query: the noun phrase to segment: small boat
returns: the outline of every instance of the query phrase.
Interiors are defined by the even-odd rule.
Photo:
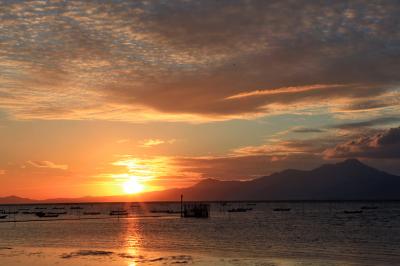
[[[280,212],[286,211],[290,211],[292,209],[290,208],[277,208],[273,209],[273,211]]]
[[[35,207],[36,210],[44,210],[48,208],[45,207]]]
[[[99,215],[102,213],[98,212],[85,212],[82,214],[87,215]]]
[[[363,206],[359,209],[364,210],[369,210],[378,209],[378,206]]]
[[[245,212],[249,210],[246,208],[232,208],[234,209],[229,209],[228,212]]]
[[[58,217],[59,215],[54,213],[50,214],[52,213],[37,212],[36,211],[35,215],[41,218],[48,217]]]
[[[65,211],[63,212],[47,212],[47,214],[52,215],[64,215],[68,213]]]
[[[72,210],[79,210],[84,209],[82,207],[78,206],[73,206],[69,208]]]
[[[25,211],[23,212],[22,213],[22,214],[27,215],[31,214],[35,214],[37,212]]]
[[[62,207],[53,207],[54,210],[63,210],[66,208]]]
[[[7,212],[3,212],[3,214],[17,214],[20,212],[16,211],[9,211]]]
[[[362,210],[345,210],[344,213],[347,214],[359,214],[363,212]]]
[[[152,210],[149,212],[154,213],[161,213],[172,214],[181,213],[181,211],[167,210]]]
[[[256,206],[256,203],[247,203],[248,206]]]
[[[9,215],[0,215],[0,219],[4,219]]]
[[[128,212],[125,210],[114,210],[110,211],[109,215],[114,216],[123,216],[128,215]]]

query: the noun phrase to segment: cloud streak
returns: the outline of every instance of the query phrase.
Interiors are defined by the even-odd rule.
[[[68,169],[68,165],[60,164],[56,164],[50,161],[32,161],[30,160],[26,162],[31,166],[38,168],[44,168],[53,169],[66,170]]]

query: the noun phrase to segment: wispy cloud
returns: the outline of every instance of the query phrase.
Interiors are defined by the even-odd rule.
[[[122,144],[130,142],[130,139],[120,139],[115,142],[118,144]]]
[[[361,129],[366,127],[370,127],[386,125],[395,124],[399,122],[400,122],[400,117],[396,117],[390,116],[388,117],[380,117],[368,120],[362,121],[356,121],[339,124],[334,125],[330,126],[330,128],[343,129]]]
[[[68,169],[68,165],[62,164],[56,164],[50,161],[45,161],[47,160],[41,161],[32,161],[30,160],[26,162],[31,166],[38,168],[46,168],[55,169],[66,170]]]
[[[249,97],[253,97],[267,95],[285,94],[290,93],[294,93],[305,92],[313,90],[327,89],[330,88],[342,87],[345,85],[336,85],[334,84],[330,85],[318,84],[314,84],[316,85],[302,86],[296,86],[279,88],[273,89],[257,90],[249,92],[244,92],[227,97],[226,99],[237,99]]]
[[[290,131],[290,132],[299,133],[321,133],[326,131],[324,129],[312,128],[296,127],[298,128],[295,128],[291,130]]]
[[[168,140],[156,139],[147,139],[145,140],[139,142],[139,143],[141,147],[148,148],[164,144],[172,144],[177,140],[173,139]]]

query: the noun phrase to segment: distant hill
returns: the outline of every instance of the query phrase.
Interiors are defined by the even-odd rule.
[[[182,193],[185,200],[215,201],[252,200],[400,200],[400,177],[386,173],[368,166],[355,159],[350,159],[336,164],[326,164],[309,171],[290,169],[248,181],[221,181],[214,179],[206,179],[191,187],[178,189],[172,189],[154,192],[150,192],[134,196],[89,197],[70,199],[51,199],[39,202],[47,203],[54,202],[111,202],[134,201],[179,201]],[[0,203],[34,203],[38,201],[10,196],[12,197],[0,198]]]
[[[24,198],[16,196],[12,195],[14,196],[1,197],[0,199],[0,203],[5,204],[14,204],[29,203],[33,203],[37,202],[36,200],[28,199],[29,198]]]
[[[383,172],[368,166],[355,159],[348,160],[334,164],[326,164],[309,171],[295,170],[291,169],[249,181],[220,181],[213,179],[206,179],[191,187],[183,189],[174,189],[161,192],[148,193],[142,196],[142,200],[177,200],[182,193],[186,200],[389,200],[400,199],[400,177]]]

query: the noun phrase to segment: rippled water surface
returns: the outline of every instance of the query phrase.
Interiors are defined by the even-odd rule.
[[[298,202],[246,203],[227,203],[226,206],[216,202],[211,205],[211,217],[207,219],[181,218],[179,213],[163,213],[162,211],[179,211],[181,205],[172,203],[154,204],[140,204],[136,203],[112,204],[38,205],[0,206],[8,217],[0,220],[0,265],[156,265],[163,264],[230,265],[400,265],[400,202],[335,202],[313,203]],[[49,217],[39,218],[34,213],[39,212],[66,213],[53,218]],[[109,216],[110,210],[128,210],[128,217]],[[252,208],[246,212],[227,212],[233,208]],[[277,208],[289,208],[289,211],[273,211]]]

